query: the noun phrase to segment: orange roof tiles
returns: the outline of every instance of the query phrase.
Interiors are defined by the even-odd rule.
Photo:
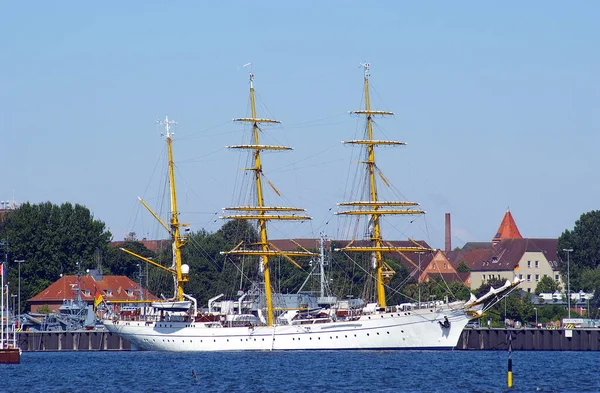
[[[90,302],[94,300],[96,293],[100,293],[107,301],[112,300],[135,300],[139,299],[139,286],[133,281],[125,276],[103,276],[102,281],[97,281],[91,276],[81,276],[81,296],[83,301]],[[62,300],[76,300],[77,294],[78,281],[77,276],[64,276],[42,291],[28,300],[31,302],[59,301]],[[150,293],[144,288],[142,290],[144,299],[157,300],[159,299]]]
[[[503,239],[522,239],[522,235],[520,233],[512,215],[508,209],[505,214],[498,230],[496,234],[493,239],[494,244],[498,242]]]

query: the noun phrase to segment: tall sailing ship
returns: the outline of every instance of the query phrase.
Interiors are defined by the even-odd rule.
[[[477,300],[473,295],[469,301],[418,303],[387,306],[385,289],[394,272],[384,259],[384,253],[419,253],[433,251],[415,242],[411,247],[397,247],[383,239],[380,220],[384,216],[424,213],[411,202],[379,201],[376,181],[377,173],[387,183],[375,164],[375,147],[380,146],[399,146],[403,142],[373,140],[373,118],[393,113],[371,110],[369,96],[369,64],[364,64],[365,109],[352,113],[366,117],[366,138],[345,142],[366,148],[365,164],[369,196],[361,200],[340,203],[339,215],[368,217],[367,240],[347,243],[337,251],[348,253],[366,253],[372,261],[377,296],[375,302],[352,306],[349,301],[330,302],[325,308],[316,309],[297,304],[292,306],[277,304],[274,299],[283,295],[273,293],[270,263],[272,258],[280,257],[295,263],[294,257],[317,256],[307,250],[297,251],[282,251],[269,241],[268,226],[271,221],[309,220],[302,208],[270,206],[264,202],[262,152],[292,150],[288,147],[261,144],[261,124],[277,124],[276,120],[257,117],[255,103],[254,74],[250,71],[250,96],[251,116],[234,120],[251,125],[251,143],[233,146],[229,148],[249,151],[251,157],[249,171],[252,175],[254,201],[246,205],[225,208],[224,219],[257,222],[258,240],[248,244],[241,242],[223,255],[258,260],[262,284],[250,291],[239,291],[237,299],[223,300],[222,294],[209,299],[207,311],[199,312],[196,299],[183,291],[188,280],[189,266],[181,261],[181,249],[187,240],[180,232],[173,170],[171,121],[164,121],[168,149],[171,204],[171,224],[161,223],[171,236],[173,247],[173,262],[169,268],[131,252],[125,251],[173,274],[175,290],[173,298],[163,302],[155,302],[142,313],[123,315],[109,312],[103,321],[108,330],[130,341],[135,348],[143,350],[182,351],[298,350],[365,349],[451,349],[456,346],[462,330],[471,319],[482,315],[489,302],[513,290],[519,283],[518,279],[488,293]],[[324,257],[321,245],[321,264]]]

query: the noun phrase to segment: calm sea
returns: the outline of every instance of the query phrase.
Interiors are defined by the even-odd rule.
[[[600,352],[512,352],[514,383],[513,389],[506,388],[507,352],[493,351],[425,351],[328,351],[324,352],[257,352],[211,353],[105,352],[23,353],[21,365],[0,365],[0,392],[229,392],[518,392],[600,392]]]

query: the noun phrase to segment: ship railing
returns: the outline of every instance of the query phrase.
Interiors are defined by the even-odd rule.
[[[136,315],[126,314],[122,314],[118,316],[118,319],[122,321],[132,321],[151,322],[157,322],[161,319],[159,315]]]

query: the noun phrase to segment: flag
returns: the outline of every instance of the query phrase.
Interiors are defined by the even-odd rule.
[[[4,264],[2,263],[0,263],[0,276],[4,275],[3,274],[3,268]]]
[[[100,304],[104,301],[102,295],[99,293],[97,293],[95,298],[94,305],[94,310],[96,310],[99,304]]]
[[[519,265],[516,265],[514,269],[514,271],[518,271],[520,269]]]

